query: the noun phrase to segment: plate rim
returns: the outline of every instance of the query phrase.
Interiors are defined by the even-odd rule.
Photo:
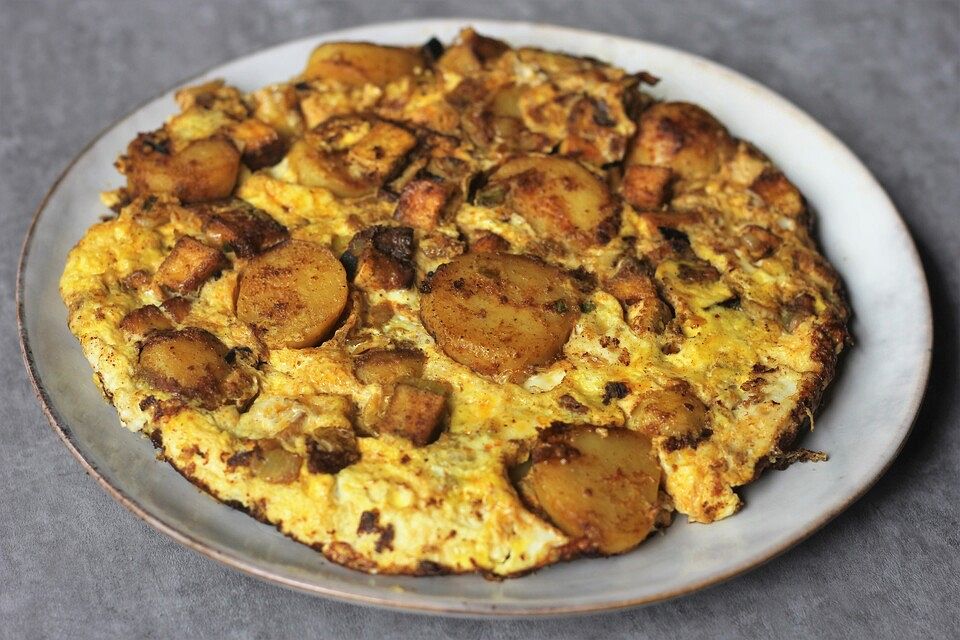
[[[153,528],[184,546],[224,565],[265,581],[303,593],[329,598],[341,602],[402,612],[470,618],[522,618],[575,615],[613,611],[674,599],[722,583],[756,569],[803,542],[862,498],[886,473],[902,451],[913,430],[928,387],[933,349],[933,319],[929,285],[923,265],[910,229],[886,190],[860,158],[837,136],[805,111],[774,90],[741,72],[705,57],[679,48],[644,39],[538,21],[488,19],[472,17],[419,17],[403,20],[362,23],[276,43],[216,62],[152,95],[106,125],[77,152],[53,182],[34,211],[21,247],[17,268],[15,302],[20,353],[35,395],[50,426],[83,469],[117,502]],[[720,72],[746,89],[759,90],[765,99],[818,128],[836,148],[848,156],[872,189],[882,196],[893,213],[898,228],[908,240],[904,252],[919,276],[925,317],[917,383],[910,393],[908,402],[910,421],[895,449],[877,472],[843,503],[825,513],[763,557],[683,587],[646,596],[599,603],[514,607],[504,610],[491,603],[456,605],[426,599],[420,602],[400,602],[385,596],[373,596],[301,581],[260,568],[240,555],[227,553],[210,546],[151,513],[123,490],[113,485],[77,448],[70,426],[54,410],[49,393],[38,373],[26,326],[24,292],[25,272],[37,225],[50,200],[81,158],[108,133],[132,117],[147,105],[179,88],[202,78],[217,68],[299,42],[333,38],[361,29],[422,26],[426,24],[451,26],[476,25],[482,30],[489,27],[548,29],[572,38],[578,35],[600,36],[629,44],[641,44],[706,65],[712,72]]]

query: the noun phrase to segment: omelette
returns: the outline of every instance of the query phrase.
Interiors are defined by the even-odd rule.
[[[346,42],[318,45],[299,76],[247,93],[218,80],[178,91],[179,112],[156,130],[139,134],[115,164],[127,184],[101,196],[115,214],[92,226],[70,253],[59,285],[72,329],[94,371],[94,381],[126,427],[150,438],[164,459],[195,485],[342,565],[372,573],[423,575],[476,572],[493,577],[512,576],[576,556],[626,553],[679,515],[707,524],[734,515],[743,504],[736,491],[766,470],[825,456],[794,447],[799,433],[808,427],[846,342],[848,312],[839,278],[815,246],[810,213],[800,192],[766,156],[695,104],[655,100],[643,88],[658,81],[648,72],[631,73],[593,59],[509,45],[466,28],[448,47],[434,39],[420,48]]]

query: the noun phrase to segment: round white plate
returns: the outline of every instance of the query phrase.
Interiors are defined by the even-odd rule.
[[[167,465],[156,462],[150,442],[121,428],[114,411],[91,384],[90,370],[65,322],[66,312],[56,289],[67,252],[104,211],[97,194],[121,183],[112,163],[138,131],[152,130],[176,110],[171,92],[153,100],[99,136],[67,169],[42,203],[24,245],[18,288],[21,339],[25,362],[50,420],[71,451],[114,498],[161,531],[216,560],[271,581],[313,593],[366,604],[461,615],[534,615],[603,610],[651,602],[691,592],[753,568],[810,535],[862,495],[892,462],[909,431],[926,385],[932,340],[930,307],[924,275],[908,231],[885,193],[858,159],[835,137],[783,98],[741,75],[702,58],[651,43],[547,25],[455,19],[423,20],[366,26],[284,44],[228,63],[189,83],[219,76],[247,91],[300,72],[311,49],[321,40],[364,40],[402,44],[422,43],[434,35],[448,42],[465,23],[517,45],[532,45],[600,58],[630,70],[647,70],[663,79],[654,92],[661,97],[694,101],[709,109],[738,136],[752,141],[770,156],[802,190],[817,213],[822,248],[845,280],[855,314],[852,329],[857,344],[846,354],[813,432],[802,445],[830,453],[829,463],[795,465],[784,472],[771,472],[743,491],[746,506],[738,515],[708,526],[689,524],[682,516],[666,531],[627,555],[604,559],[583,559],[547,568],[522,578],[493,583],[476,576],[415,578],[365,575],[327,562],[321,555],[200,492]]]

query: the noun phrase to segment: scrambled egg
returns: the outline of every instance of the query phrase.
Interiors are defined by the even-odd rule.
[[[816,250],[802,196],[768,160],[694,105],[653,102],[637,88],[655,78],[564,55],[516,48],[466,30],[451,48],[395,49],[353,44],[320,46],[301,77],[246,95],[216,82],[179,93],[182,112],[156,132],[140,135],[119,163],[128,187],[104,196],[119,215],[92,227],[69,256],[60,286],[72,331],[79,339],[100,388],[128,428],[149,434],[165,459],[199,487],[341,563],[364,571],[415,574],[479,571],[497,576],[517,574],[588,551],[619,552],[668,522],[674,510],[704,524],[732,515],[742,504],[734,489],[754,480],[763,469],[801,457],[789,448],[818,403],[845,340],[847,311],[837,276]],[[611,496],[592,496],[602,507],[583,516],[581,494],[559,510],[542,488],[538,498],[518,478],[531,466],[550,462],[536,451],[559,424],[635,433],[654,459],[653,497],[641,531],[621,544],[603,521]],[[460,294],[440,287],[446,273],[479,254],[532,256],[529,269],[551,269],[563,287],[555,303],[520,304],[541,333],[520,327],[515,349],[501,352],[488,342],[501,326],[486,325],[487,293],[464,293],[462,304],[479,304],[479,334],[458,331],[432,309]],[[299,253],[277,267],[279,251],[318,246],[343,263],[309,262],[319,285],[297,292],[310,314],[263,311],[263,302],[288,305],[269,274],[302,267]],[[341,300],[326,285],[346,277]],[[569,445],[559,463],[576,463]]]

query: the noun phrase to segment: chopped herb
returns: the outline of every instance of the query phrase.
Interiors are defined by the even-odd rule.
[[[564,299],[558,299],[551,304],[552,309],[557,313],[562,314],[568,312],[568,307]]]
[[[583,313],[590,313],[596,309],[596,304],[593,302],[588,300],[586,301],[582,301],[579,305],[580,311]]]

